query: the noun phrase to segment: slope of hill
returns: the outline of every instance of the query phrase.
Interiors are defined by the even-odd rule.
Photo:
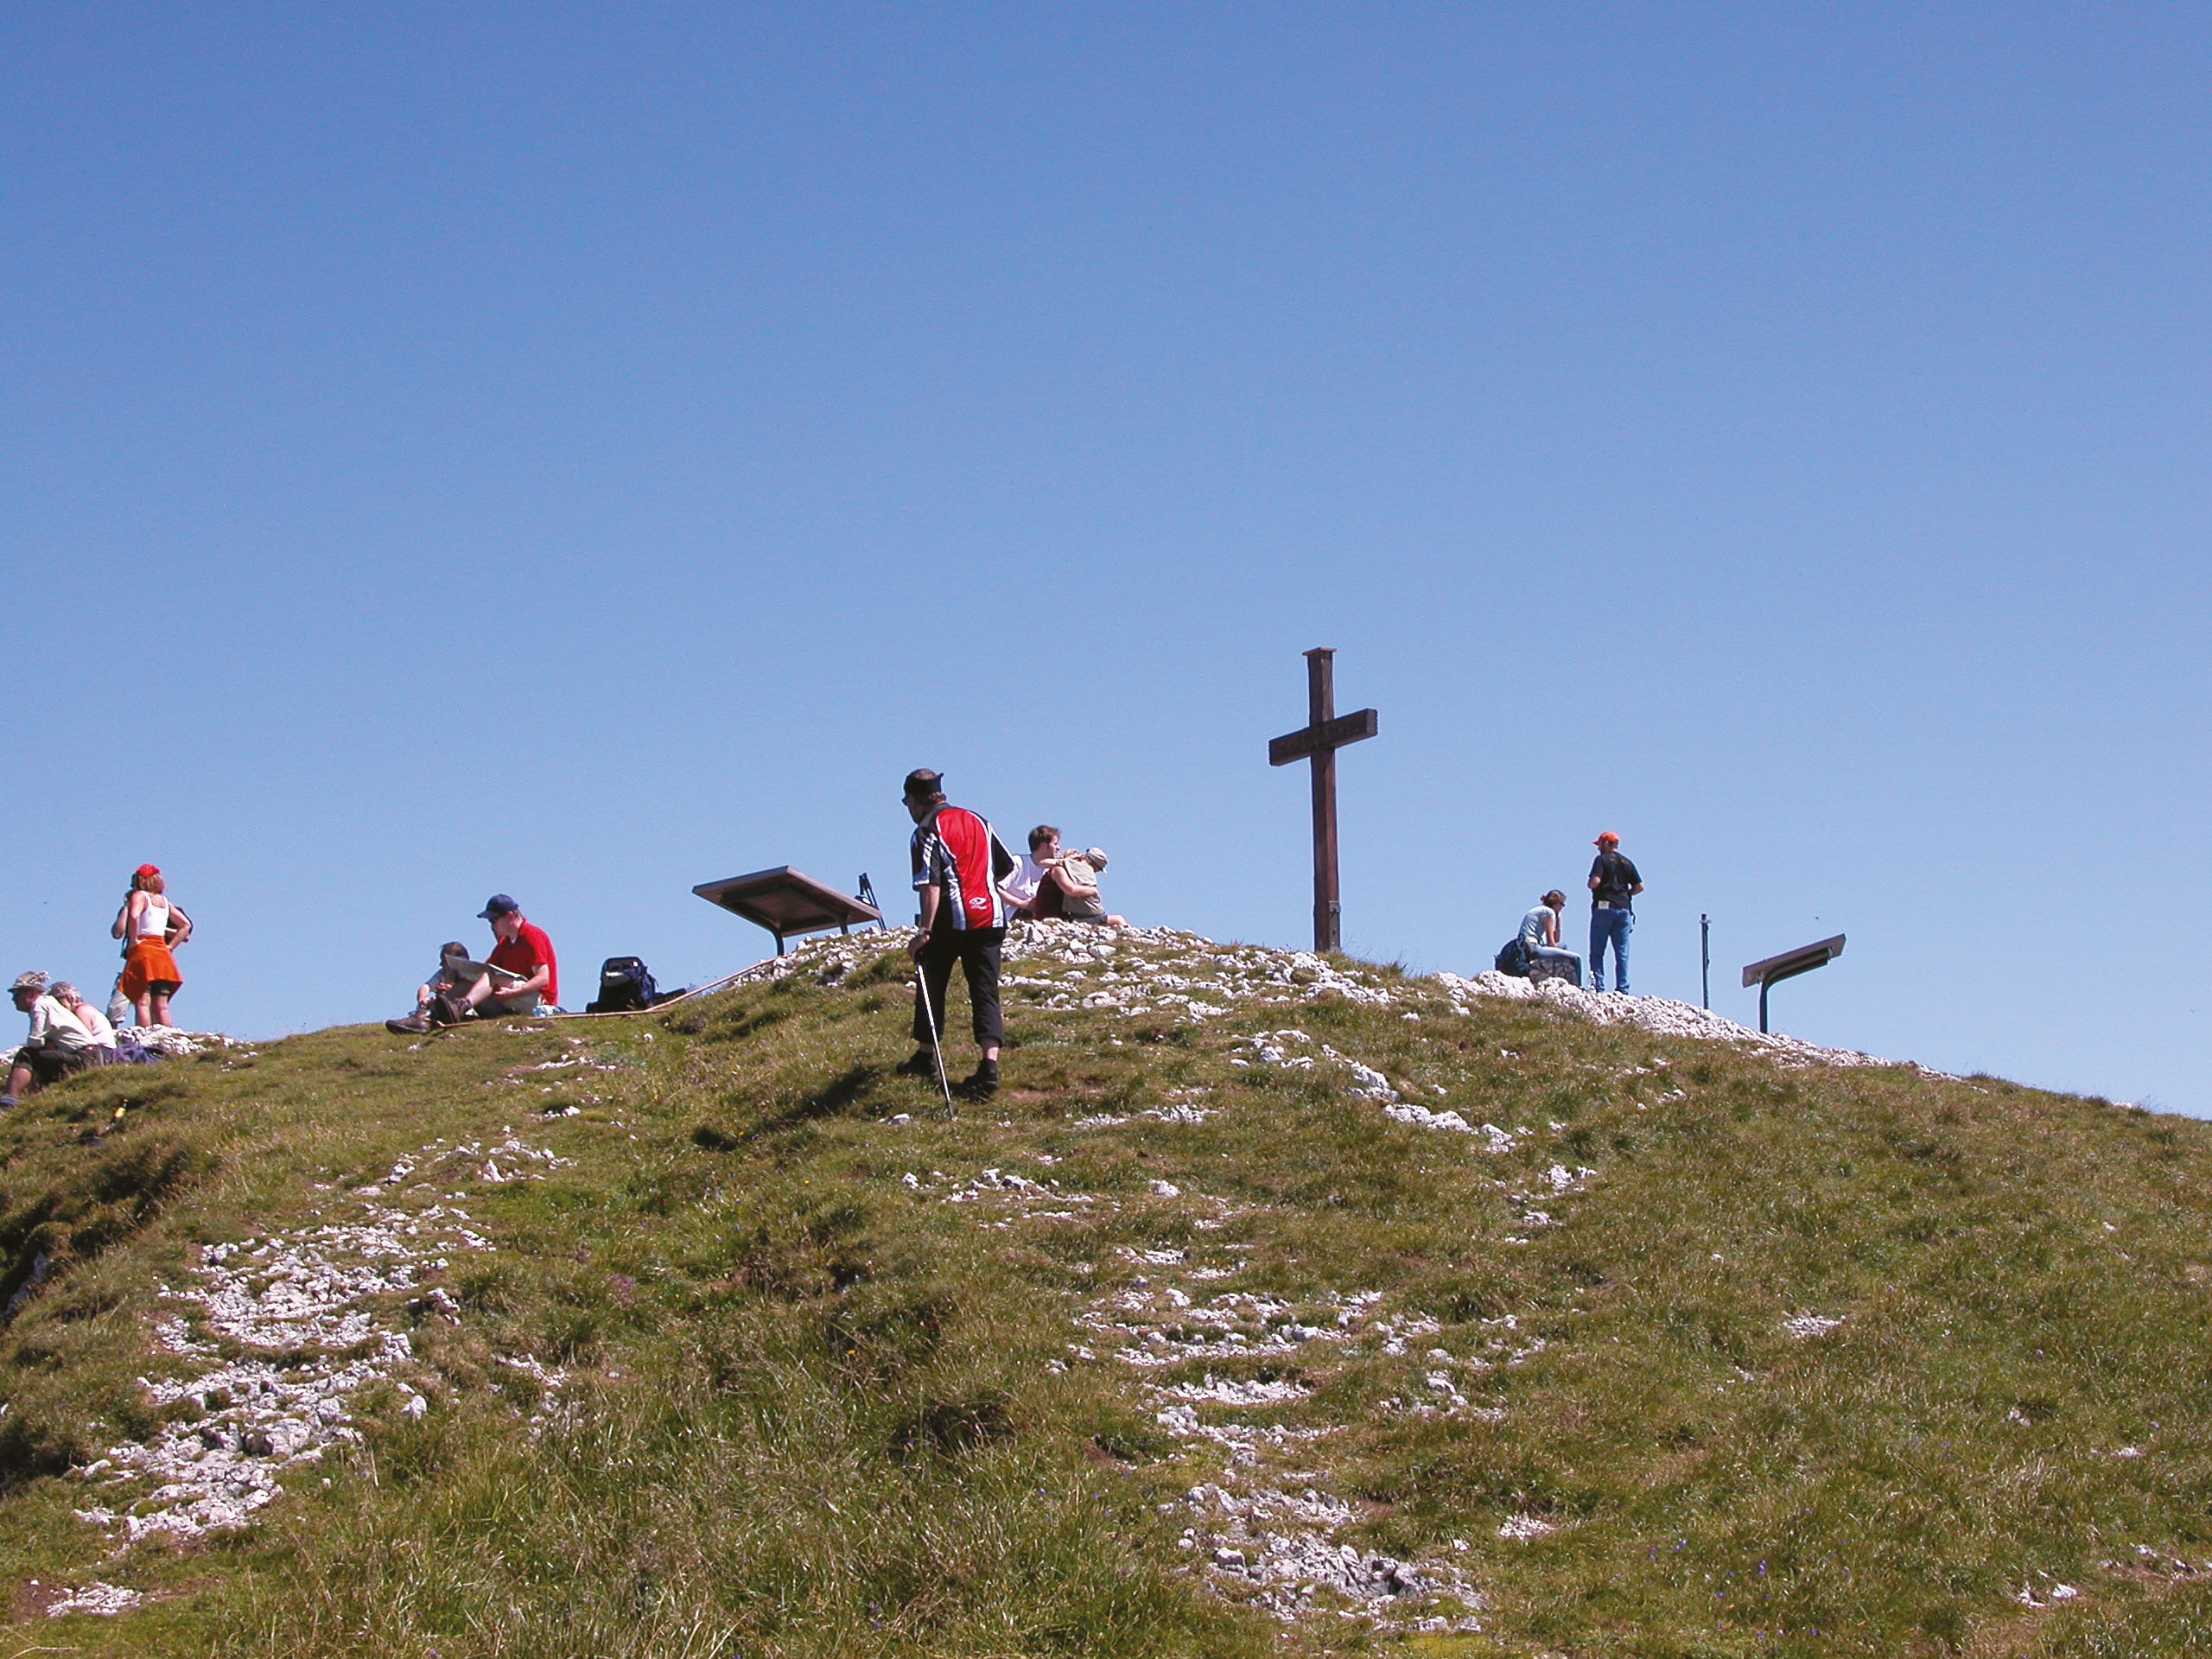
[[[719,995],[639,1019],[505,1024],[412,1042],[359,1027],[71,1081],[0,1121],[0,1541],[21,1650],[226,1655],[1243,1655],[1391,1650],[1438,1655],[2125,1654],[2212,1649],[2207,1216],[2212,1131],[2198,1122],[1753,1039],[1653,1006],[1598,1005],[1173,934],[1026,929],[1010,950],[1007,1090],[961,1115],[890,1069],[906,1052],[903,961],[875,938],[821,941]]]

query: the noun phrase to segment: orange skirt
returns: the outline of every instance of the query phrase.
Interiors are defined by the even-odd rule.
[[[175,988],[183,983],[172,952],[162,939],[149,936],[133,942],[126,958],[120,985],[125,997],[134,1001],[146,995],[153,985],[164,982]]]

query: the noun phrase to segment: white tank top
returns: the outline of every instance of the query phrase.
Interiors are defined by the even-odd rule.
[[[133,938],[162,938],[166,935],[169,917],[169,906],[163,896],[149,894],[148,901],[137,923]]]

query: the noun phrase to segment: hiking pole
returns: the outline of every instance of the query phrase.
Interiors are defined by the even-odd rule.
[[[926,973],[918,955],[915,960],[917,988],[925,1016],[925,1027],[933,1033],[930,1046],[947,1107],[949,1118],[957,1116],[943,1061],[941,1042],[942,1034],[926,988]]]

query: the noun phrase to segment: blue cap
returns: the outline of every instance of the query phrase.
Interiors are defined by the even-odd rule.
[[[478,913],[481,919],[492,919],[505,914],[518,912],[520,906],[512,896],[499,893],[488,900],[485,908]]]

